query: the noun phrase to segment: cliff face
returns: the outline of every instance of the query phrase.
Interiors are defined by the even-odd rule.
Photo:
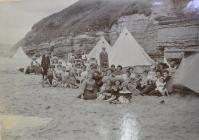
[[[104,35],[109,42],[113,45],[125,25],[148,53],[157,52],[160,47],[195,47],[199,45],[198,40],[198,34],[199,20],[198,15],[193,12],[191,13],[184,13],[182,9],[186,6],[188,0],[126,0],[122,1],[118,0],[81,0],[73,5],[40,21],[32,27],[32,29],[17,45],[23,46],[29,54],[37,53],[53,46],[55,52],[61,56],[66,52],[73,50],[85,49],[89,51],[93,48],[101,35]]]

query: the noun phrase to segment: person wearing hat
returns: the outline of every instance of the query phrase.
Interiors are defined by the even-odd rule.
[[[106,49],[107,48],[103,47],[101,53],[99,55],[100,64],[100,68],[102,71],[107,68],[109,67],[109,63],[108,54],[106,51]]]

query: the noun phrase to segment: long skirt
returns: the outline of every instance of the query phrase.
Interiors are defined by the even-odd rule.
[[[94,90],[90,91],[89,90],[85,90],[84,95],[83,93],[84,99],[85,100],[93,100],[97,99],[97,95],[95,91]]]

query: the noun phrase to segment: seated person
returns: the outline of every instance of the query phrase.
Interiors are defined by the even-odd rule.
[[[148,73],[147,79],[148,79],[149,84],[150,84],[154,83],[157,79],[155,69],[152,67]]]
[[[168,96],[168,90],[166,88],[166,82],[165,82],[163,77],[159,78],[156,82],[156,91],[161,92],[159,93],[163,96]]]
[[[123,73],[123,69],[121,65],[118,65],[116,71],[114,73],[115,77],[121,76]]]
[[[133,78],[137,78],[137,74],[135,72],[133,67],[131,67],[127,70],[131,73],[130,77]]]
[[[110,79],[106,79],[108,80],[104,81],[104,83],[99,93],[98,94],[98,98],[96,99],[101,100],[102,100],[107,98],[111,96],[111,93],[112,83]]]
[[[168,96],[168,92],[166,88],[166,82],[165,84],[164,79],[165,78],[161,77],[159,78],[158,78],[156,82],[156,86],[155,90],[152,91],[148,94],[151,96]]]
[[[113,74],[116,70],[115,65],[111,65],[111,68],[110,68]]]
[[[66,67],[63,67],[62,78],[62,87],[63,87],[65,88],[70,87],[69,84],[69,70],[66,69]]]
[[[101,87],[103,84],[102,80],[102,76],[100,72],[99,71],[95,71],[93,74],[93,78],[95,81],[95,85],[97,89],[98,93],[99,92]]]
[[[130,81],[131,77],[131,74],[128,70],[122,75],[122,79],[125,80],[123,81],[128,83]]]
[[[111,97],[106,101],[109,101],[111,103],[113,101],[118,99],[119,97],[119,93],[121,89],[121,81],[119,80],[115,80],[114,84],[111,89]]]
[[[119,95],[118,101],[121,103],[130,103],[130,102],[132,95],[131,91],[128,90],[128,86],[126,85],[127,86],[123,86],[121,91],[119,92],[120,96]]]
[[[75,73],[73,68],[71,68],[71,70],[69,72],[69,87],[71,88],[75,88],[75,89],[79,87],[77,83],[78,78],[77,77],[76,73]]]
[[[140,92],[137,88],[137,79],[131,78],[127,85],[129,90],[132,94],[132,95],[136,96],[140,94]]]
[[[87,61],[87,56],[86,52],[84,52],[81,57],[81,58],[84,62]]]
[[[32,71],[36,74],[39,74],[40,68],[40,64],[37,62],[36,57],[33,57],[31,63],[31,67]]]
[[[82,72],[80,63],[78,61],[78,64],[76,64],[75,69],[76,73],[78,77],[81,77],[81,72]]]
[[[114,77],[114,76],[111,69],[107,69],[106,73],[105,74],[102,79],[102,81],[106,81],[107,79],[111,79],[111,81]]]
[[[77,97],[85,100],[95,100],[97,97],[97,90],[95,84],[95,80],[93,78],[93,74],[89,74],[88,76],[88,80],[87,78],[82,85],[80,90],[81,92],[81,94]]]
[[[55,66],[56,68],[58,64],[58,57],[54,55],[51,59],[51,65]]]
[[[53,79],[53,85],[54,87],[61,86],[62,78],[62,72],[63,74],[62,66],[58,64],[57,67],[58,68],[55,68]]]
[[[47,77],[47,81],[50,86],[54,85],[53,84],[53,82],[54,76],[53,78],[54,74],[54,69],[51,65],[49,69],[48,68]]]
[[[141,90],[145,88],[148,84],[148,77],[147,79],[148,74],[147,71],[144,71],[142,76],[140,84],[140,88]]]
[[[151,91],[155,90],[156,86],[155,84],[156,80],[155,82],[148,85],[143,89],[141,91],[141,95],[148,95]],[[161,71],[158,71],[157,69],[156,74],[156,79],[160,78],[162,75],[161,76]]]
[[[86,78],[87,80],[88,70],[87,72],[87,67],[85,65],[81,67],[83,68],[80,70],[82,70],[81,75],[79,79],[80,79],[80,83],[82,83]]]

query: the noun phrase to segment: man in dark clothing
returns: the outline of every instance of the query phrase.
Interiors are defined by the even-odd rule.
[[[108,53],[106,52],[106,48],[104,47],[103,46],[102,51],[99,56],[100,63],[100,67],[102,71],[103,70],[109,67]]]
[[[47,73],[50,66],[50,58],[48,53],[46,52],[42,57],[41,63],[42,71],[43,81],[45,77],[46,75],[47,77]]]

